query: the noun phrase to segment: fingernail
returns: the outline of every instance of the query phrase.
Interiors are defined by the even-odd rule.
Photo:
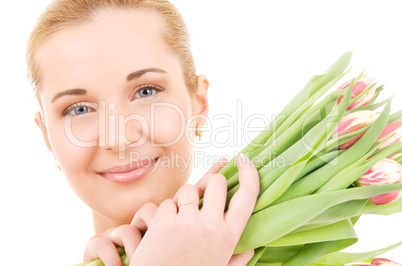
[[[213,167],[221,167],[227,163],[228,161],[228,159],[224,157],[221,158],[213,164]]]
[[[246,161],[244,160],[248,160],[248,158],[242,153],[238,153],[238,155],[236,157],[236,162],[239,166],[239,164],[241,165]]]
[[[243,158],[244,158],[248,160],[248,158],[245,154],[241,153],[237,154],[242,157]]]

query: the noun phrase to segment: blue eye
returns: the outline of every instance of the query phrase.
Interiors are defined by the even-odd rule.
[[[62,116],[70,115],[73,116],[78,116],[83,115],[90,112],[94,112],[95,110],[95,109],[85,105],[79,104],[78,103],[69,107],[63,112]]]
[[[151,96],[155,93],[155,89],[150,87],[147,87],[140,89],[136,94],[135,96],[138,97],[143,98]]]
[[[134,98],[146,98],[152,96],[157,93],[162,91],[164,90],[156,86],[152,85],[144,85],[135,93]]]
[[[75,108],[74,109],[74,113],[77,115],[82,115],[89,112],[89,107],[87,106],[79,106]]]
[[[75,115],[81,115],[86,113],[90,110],[89,109],[87,106],[80,106],[73,108],[73,113],[74,111]]]

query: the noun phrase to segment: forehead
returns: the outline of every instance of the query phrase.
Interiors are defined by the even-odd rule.
[[[58,31],[49,38],[38,51],[35,58],[38,63],[42,86],[54,81],[51,77],[57,77],[58,82],[67,82],[73,80],[80,80],[85,75],[91,74],[90,69],[96,70],[97,75],[101,77],[105,74],[119,74],[123,76],[127,75],[127,71],[131,71],[148,67],[168,65],[172,63],[172,55],[162,37],[162,33],[164,29],[163,23],[159,16],[147,11],[139,10],[121,10],[111,9],[98,12],[92,21],[86,22],[79,25],[70,26]]]

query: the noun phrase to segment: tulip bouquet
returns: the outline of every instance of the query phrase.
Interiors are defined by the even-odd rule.
[[[346,83],[336,90],[329,91],[346,73],[352,54],[348,52],[341,56],[325,74],[313,77],[308,83],[289,103],[271,124],[240,152],[253,161],[258,170],[260,181],[260,193],[253,212],[236,248],[235,253],[255,249],[255,254],[249,265],[285,266],[321,265],[335,266],[361,262],[373,265],[400,265],[383,259],[372,259],[402,244],[401,242],[382,249],[363,253],[348,253],[340,251],[358,242],[354,226],[361,216],[367,214],[388,215],[402,211],[402,141],[402,111],[390,114],[391,98],[376,102],[384,86],[377,86],[373,79],[363,74]],[[220,171],[228,180],[227,203],[239,187],[237,166],[233,157]],[[128,263],[124,250],[120,248],[123,262]],[[98,260],[87,265],[104,265]]]
[[[375,103],[384,86],[376,86],[374,79],[361,75],[341,86],[336,90],[324,95],[332,86],[344,76],[352,54],[346,53],[323,75],[313,77],[304,89],[288,104],[275,121],[242,151],[253,161],[258,169],[261,182],[260,194],[253,213],[234,252],[242,252],[253,248],[257,251],[250,265],[339,265],[369,260],[401,244],[402,242],[381,250],[358,254],[345,253],[339,251],[357,242],[357,238],[353,226],[362,214],[381,214],[386,215],[402,211],[402,168],[401,164],[402,134],[402,111],[390,114],[390,99]],[[228,200],[238,188],[238,179],[234,162],[230,162],[221,171],[228,179]]]

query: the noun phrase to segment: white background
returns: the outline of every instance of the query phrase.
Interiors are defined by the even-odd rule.
[[[394,102],[393,110],[402,109],[401,99],[402,23],[399,1],[270,1],[256,0],[242,1],[202,0],[174,0],[190,28],[194,54],[199,73],[207,74],[211,82],[210,92],[211,116],[224,113],[235,117],[239,98],[242,105],[242,118],[256,114],[263,114],[268,117],[279,112],[296,92],[304,86],[311,76],[323,73],[339,55],[350,50],[354,50],[353,67],[348,78],[358,75],[365,67],[368,73],[386,86],[382,97],[399,93]],[[89,237],[93,234],[90,211],[71,191],[61,172],[56,169],[51,155],[46,149],[33,119],[33,114],[37,107],[25,74],[24,55],[25,43],[36,20],[50,0],[3,1],[0,5],[1,33],[0,65],[1,85],[1,159],[0,188],[1,234],[0,265],[66,265],[80,262],[83,250]],[[388,217],[371,216],[358,221],[357,230],[360,240],[351,251],[366,251],[382,247],[402,240],[401,226],[402,218],[401,214]],[[230,156],[246,144],[237,142],[237,147],[231,147],[200,149],[207,156],[222,155]],[[198,164],[192,175],[191,182],[196,181],[208,167]],[[386,257],[402,262],[402,247],[388,253]]]

